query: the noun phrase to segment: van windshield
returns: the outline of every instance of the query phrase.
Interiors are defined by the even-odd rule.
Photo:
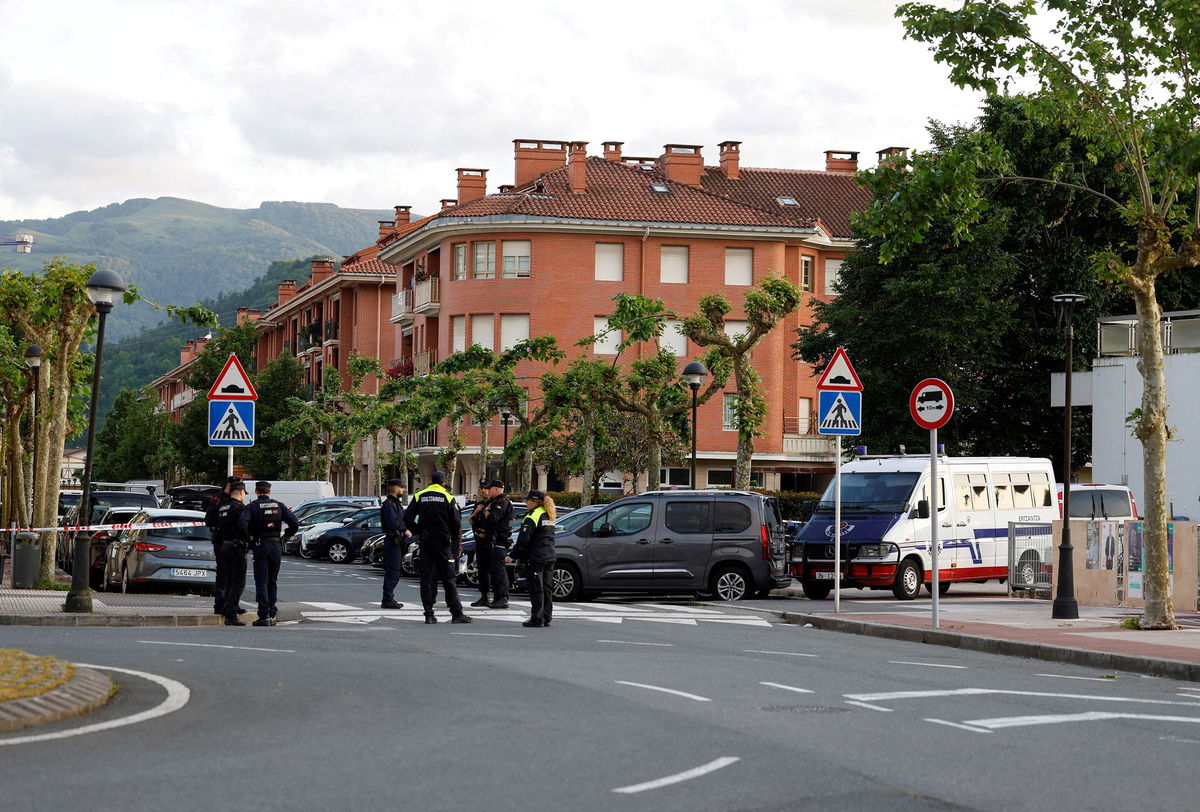
[[[842,474],[842,506],[862,510],[873,510],[879,512],[898,512],[904,509],[910,498],[919,476],[917,472],[853,472]],[[835,499],[835,482],[830,482],[817,508],[824,510],[833,510]]]

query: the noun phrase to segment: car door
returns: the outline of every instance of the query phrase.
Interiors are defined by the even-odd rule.
[[[656,585],[701,588],[704,583],[713,545],[713,498],[677,498],[673,497],[662,501],[657,534],[653,543],[654,579]]]
[[[599,587],[625,588],[650,586],[654,578],[654,531],[655,507],[652,501],[629,501],[621,500],[592,520],[587,526],[584,582],[594,584]]]
[[[367,538],[383,532],[380,514],[376,510],[373,515],[365,516],[353,523],[350,528],[350,538],[353,550],[359,550]]]

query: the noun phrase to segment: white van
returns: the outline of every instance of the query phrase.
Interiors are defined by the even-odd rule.
[[[290,508],[295,507],[306,501],[317,499],[334,497],[336,495],[332,483],[325,481],[271,481],[272,488],[271,496]],[[248,498],[252,499],[256,498],[254,481],[247,481]]]
[[[899,600],[910,600],[932,582],[930,546],[929,489],[930,459],[922,456],[862,457],[842,466],[841,558],[843,587],[890,589]],[[976,458],[939,457],[938,467],[939,581],[943,594],[952,583],[1008,577],[1008,522],[1050,523],[1059,517],[1053,498],[1053,470],[1049,459],[1010,457]],[[825,599],[832,589],[834,576],[834,486],[832,482],[799,536],[791,570],[810,599]]]

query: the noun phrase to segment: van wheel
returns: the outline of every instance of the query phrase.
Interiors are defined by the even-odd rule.
[[[922,581],[921,567],[911,559],[905,559],[901,564],[896,574],[892,589],[893,595],[899,600],[914,600],[919,594]]]
[[[572,564],[564,562],[556,562],[550,572],[553,599],[568,602],[580,601],[584,595],[579,570]]]
[[[952,582],[944,580],[939,580],[939,585],[938,592],[939,596],[944,596],[949,590]],[[932,593],[932,584],[926,584],[925,587],[927,592]],[[974,583],[982,583],[977,581]]]
[[[1038,558],[1036,554],[1031,552],[1027,552],[1020,559],[1015,575],[1015,579],[1014,586],[1033,587],[1035,584],[1038,571]]]
[[[832,582],[826,581],[806,580],[802,580],[801,584],[805,597],[812,600],[822,600],[827,599],[833,587]]]
[[[710,590],[715,596],[717,600],[731,602],[745,599],[751,595],[753,590],[750,580],[745,570],[738,567],[727,567],[717,570],[712,576],[710,582]]]

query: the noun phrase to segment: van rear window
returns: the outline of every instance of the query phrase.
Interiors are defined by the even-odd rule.
[[[1073,518],[1099,519],[1133,517],[1133,512],[1128,492],[1121,489],[1087,487],[1078,489],[1072,488],[1070,498],[1070,511]]]

